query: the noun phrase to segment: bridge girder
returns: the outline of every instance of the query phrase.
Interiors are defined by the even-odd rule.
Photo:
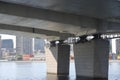
[[[23,27],[34,28],[42,30],[44,33],[44,30],[50,31],[56,32],[59,33],[68,33],[77,35],[81,35],[85,34],[94,33],[99,29],[99,31],[114,31],[119,29],[119,23],[120,23],[119,19],[119,15],[112,16],[108,15],[109,16],[102,15],[105,17],[96,16],[84,15],[69,13],[69,10],[68,12],[60,11],[49,9],[37,7],[32,6],[23,4],[9,2],[5,2],[1,0],[0,1],[0,23],[2,24],[6,24],[12,26],[18,26],[17,29],[19,26]],[[48,34],[50,33],[46,33],[46,31],[45,32],[44,34]],[[114,25],[117,28],[113,28]],[[119,13],[119,10],[118,12],[115,13]],[[52,35],[54,36],[53,32]],[[110,1],[109,5],[111,3]],[[118,7],[117,11],[119,9]],[[58,35],[56,33],[54,34]],[[8,0],[4,0],[6,1]],[[117,20],[116,18],[117,16]]]

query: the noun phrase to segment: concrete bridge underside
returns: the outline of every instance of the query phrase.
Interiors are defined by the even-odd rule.
[[[18,0],[0,0],[0,32],[14,34],[31,36],[36,37],[48,38],[48,40],[65,39],[68,37],[73,36],[78,36],[82,35],[87,34],[102,32],[106,33],[107,32],[120,32],[120,0],[68,0]],[[76,75],[81,77],[82,78],[86,78],[84,77],[91,78],[103,78],[107,79],[108,77],[108,64],[109,42],[106,40],[97,39],[99,40],[94,40],[90,42],[83,43],[77,44],[74,45],[75,60],[76,68]],[[66,44],[67,45],[63,45],[51,46],[50,49],[46,48],[47,53],[49,58],[47,59],[49,64],[48,65],[48,71],[50,71],[50,73],[55,73],[59,75],[63,75],[61,74],[68,75],[69,73],[69,60],[70,46]]]

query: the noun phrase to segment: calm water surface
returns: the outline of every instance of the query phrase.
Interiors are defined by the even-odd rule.
[[[81,79],[75,79],[75,74],[74,63],[71,63],[70,66],[70,73],[69,77],[61,76],[49,75],[46,74],[46,66],[45,62],[0,62],[0,80],[83,80]],[[114,62],[115,63],[110,63],[109,66],[109,80],[120,80],[120,63]]]

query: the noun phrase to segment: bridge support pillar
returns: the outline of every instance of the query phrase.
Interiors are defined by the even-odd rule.
[[[76,72],[77,77],[82,78],[88,79],[90,80],[96,78],[100,79],[104,79],[107,80],[108,78],[108,65],[109,49],[109,41],[107,40],[97,39],[99,40],[94,40],[90,42],[75,44],[74,47],[75,60]]]
[[[56,46],[51,46],[50,48],[46,48],[46,55],[47,69],[47,73],[61,75],[69,75],[69,62],[70,50],[70,46],[68,45],[62,45],[60,44]]]

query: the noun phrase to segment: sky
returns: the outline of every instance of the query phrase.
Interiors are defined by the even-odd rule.
[[[16,36],[13,35],[1,34],[0,33],[1,39],[13,39],[14,44],[14,48],[16,48]],[[112,39],[112,53],[116,53],[116,39]]]
[[[116,39],[112,39],[112,53],[116,53]]]
[[[16,48],[16,36],[13,35],[1,34],[0,33],[1,39],[12,39],[14,43],[14,48]]]

